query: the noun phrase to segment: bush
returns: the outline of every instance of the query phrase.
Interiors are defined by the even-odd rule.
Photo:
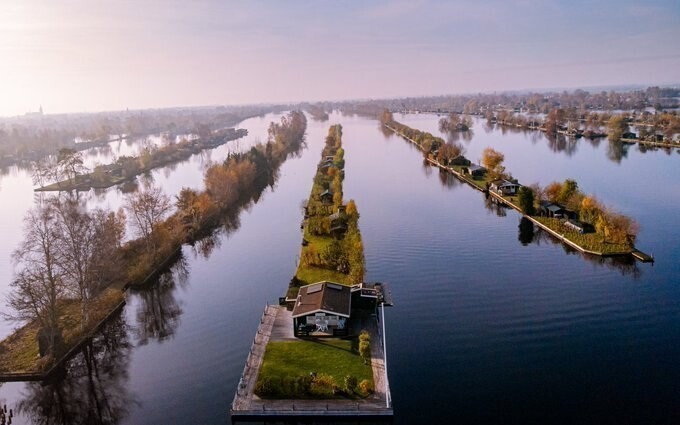
[[[344,387],[345,391],[349,394],[353,393],[356,388],[358,384],[358,379],[354,376],[350,375],[346,375],[344,379]]]
[[[363,379],[359,384],[359,389],[362,394],[366,395],[370,394],[374,392],[374,386],[372,382],[366,379]]]
[[[320,374],[311,382],[310,389],[310,394],[316,397],[323,398],[329,398],[333,396],[337,390],[337,386],[335,380],[332,376],[324,374]]]

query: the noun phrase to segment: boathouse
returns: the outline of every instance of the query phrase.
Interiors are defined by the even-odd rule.
[[[491,183],[489,187],[490,190],[502,196],[509,196],[517,194],[518,190],[522,186],[517,183],[512,182],[504,179],[500,180],[496,180]]]

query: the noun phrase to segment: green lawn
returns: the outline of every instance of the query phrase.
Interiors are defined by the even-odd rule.
[[[342,383],[345,376],[350,375],[357,377],[358,381],[367,380],[373,382],[372,369],[370,365],[365,365],[358,352],[352,350],[352,340],[329,339],[321,341],[312,341],[302,340],[298,341],[270,342],[267,346],[262,366],[258,377],[258,381],[267,377],[272,378],[281,378],[308,375],[312,372],[329,375],[333,377],[337,383]]]
[[[555,231],[561,234],[566,238],[585,249],[605,254],[611,254],[630,253],[632,249],[631,245],[617,243],[603,242],[601,235],[594,233],[581,234],[575,231],[570,230],[564,226],[559,219],[543,217],[533,216],[533,218]]]

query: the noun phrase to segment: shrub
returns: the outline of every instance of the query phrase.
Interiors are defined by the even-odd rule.
[[[323,398],[327,398],[332,397],[335,393],[337,386],[335,380],[332,376],[325,374],[320,374],[312,380],[310,387],[310,394],[316,397]]]
[[[363,379],[359,384],[359,389],[362,394],[366,395],[370,394],[374,392],[374,386],[372,382],[366,379]]]
[[[353,393],[356,388],[358,384],[358,379],[354,376],[350,375],[346,375],[344,379],[344,388],[346,392],[350,394]]]

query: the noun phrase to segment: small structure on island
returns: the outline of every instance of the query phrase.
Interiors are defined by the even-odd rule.
[[[462,155],[458,155],[458,156],[454,158],[449,160],[448,163],[449,166],[467,166],[471,164],[471,161],[466,158]]]
[[[326,189],[319,196],[320,201],[324,203],[332,203],[333,201],[333,194],[330,190]]]
[[[319,337],[348,336],[351,332],[353,319],[374,313],[380,304],[391,306],[391,300],[384,283],[364,283],[350,286],[328,281],[323,281],[301,287],[295,300],[292,312],[294,337]]]
[[[566,227],[581,234],[591,233],[595,230],[592,225],[570,218],[565,221],[564,224]]]
[[[462,169],[462,174],[471,176],[471,177],[475,178],[479,177],[479,178],[483,177],[486,173],[487,172],[486,168],[480,165],[474,164],[472,164]]]
[[[294,336],[347,336],[347,326],[351,311],[351,287],[336,283],[325,281],[300,287],[292,312],[294,331]]]
[[[546,217],[553,218],[563,218],[566,212],[565,208],[558,204],[546,201],[541,201],[539,208],[539,214]]]
[[[338,209],[336,213],[334,213],[329,216],[330,222],[330,231],[331,235],[337,238],[342,237],[347,230],[348,227],[347,222],[347,217],[345,211],[346,206],[342,205]]]
[[[492,181],[489,187],[489,190],[502,196],[511,196],[516,194],[521,186],[520,184],[509,181],[509,180],[503,179],[499,180]]]

